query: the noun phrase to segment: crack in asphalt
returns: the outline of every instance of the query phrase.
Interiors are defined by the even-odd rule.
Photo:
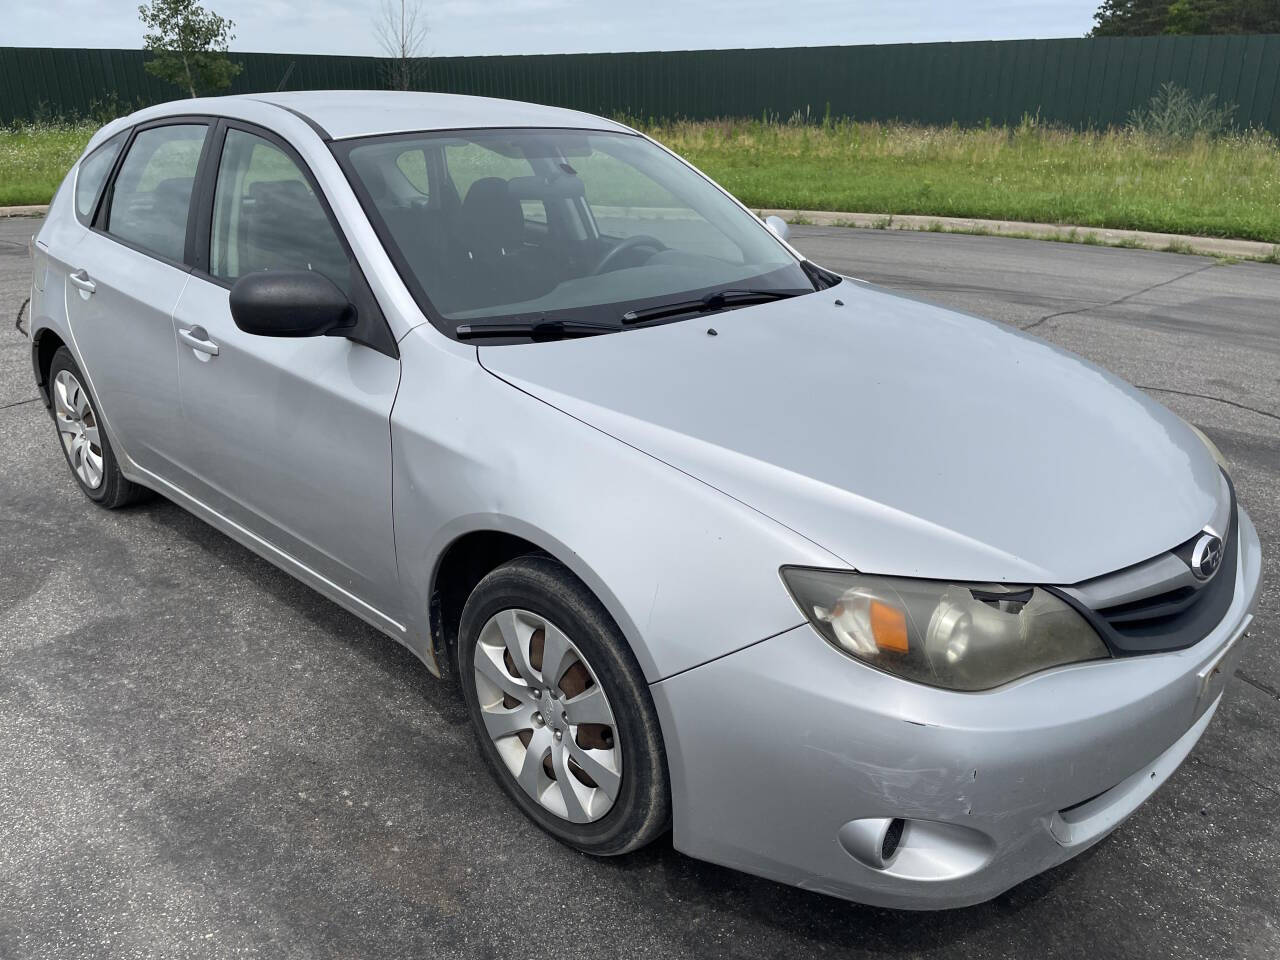
[[[1260,790],[1280,798],[1280,790],[1270,785],[1257,780],[1247,774],[1210,762],[1198,757],[1193,757],[1194,762],[1201,767],[1231,777],[1238,777],[1252,784]]]
[[[1260,409],[1228,399],[1210,395],[1153,386],[1135,384],[1139,389],[1213,401],[1225,404],[1272,419],[1280,421],[1280,414]]]
[[[1280,691],[1265,682],[1258,680],[1237,669],[1235,676],[1242,681],[1260,691],[1265,693],[1280,702]]]
[[[30,403],[39,400],[39,396],[35,397],[29,398],[0,405],[0,411],[21,405]]]
[[[1077,308],[1046,315],[1019,329],[1025,331],[1036,328],[1050,320],[1062,317],[1084,313],[1093,309],[1102,309],[1123,303],[1159,288],[1213,268],[1220,264],[1213,262],[1186,272],[1167,280],[1156,283],[1102,304],[1090,304]]]

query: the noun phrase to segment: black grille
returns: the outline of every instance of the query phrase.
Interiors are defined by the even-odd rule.
[[[1225,537],[1223,562],[1213,578],[1198,588],[1185,585],[1135,601],[1093,610],[1068,594],[1058,593],[1089,619],[1116,657],[1183,649],[1206,637],[1224,618],[1233,598],[1238,558],[1237,546],[1238,518],[1234,492],[1232,488],[1229,529]],[[1170,552],[1190,556],[1189,546],[1201,537],[1198,533],[1193,540]]]
[[[1112,626],[1122,630],[1126,624],[1139,624],[1154,620],[1162,620],[1177,616],[1183,613],[1196,603],[1200,598],[1201,591],[1189,586],[1185,586],[1168,592],[1139,600],[1106,608],[1098,611]]]

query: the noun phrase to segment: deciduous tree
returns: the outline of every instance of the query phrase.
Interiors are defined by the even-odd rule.
[[[1161,34],[1241,34],[1280,33],[1280,0],[1104,0],[1095,15],[1095,25],[1091,36],[1145,36]]]
[[[1104,0],[1094,16],[1095,26],[1091,32],[1091,36],[1131,36],[1154,35],[1164,32],[1170,0]]]
[[[241,70],[241,65],[233,62],[227,56],[229,42],[234,38],[232,21],[202,7],[194,0],[153,0],[137,9],[146,30],[143,47],[153,54],[144,67],[151,74],[185,89],[193,97],[225,88]]]
[[[375,37],[387,56],[385,67],[388,87],[395,90],[413,90],[421,77],[428,26],[421,0],[384,0],[379,15],[374,25]]]

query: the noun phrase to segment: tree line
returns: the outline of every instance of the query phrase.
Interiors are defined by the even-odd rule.
[[[1280,34],[1280,0],[1104,0],[1094,17],[1095,25],[1089,36],[1148,36],[1166,34],[1197,35],[1220,34]]]
[[[145,68],[154,75],[177,86],[192,97],[226,88],[241,69],[228,55],[229,43],[234,38],[232,21],[202,7],[197,0],[152,0],[138,8],[145,29],[144,46],[152,55]],[[1089,36],[1148,36],[1164,34],[1204,35],[1209,34],[1280,34],[1280,0],[1103,0],[1094,17],[1095,25]],[[381,12],[373,26],[376,39],[387,54],[386,81],[390,89],[412,89],[419,78],[427,31],[423,0],[382,0]]]

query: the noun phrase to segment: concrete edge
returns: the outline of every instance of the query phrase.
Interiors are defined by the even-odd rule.
[[[1015,237],[1198,254],[1220,257],[1273,261],[1280,257],[1280,244],[1234,239],[1192,236],[1140,231],[1014,221],[915,215],[897,215],[798,210],[760,209],[760,216],[776,215],[792,223],[860,228],[946,232]]]
[[[896,215],[803,210],[759,209],[760,217],[775,215],[794,223],[859,228],[946,232],[1026,238],[1197,254],[1220,257],[1274,261],[1280,258],[1280,245],[1256,241],[1028,222],[916,215]],[[48,205],[0,206],[0,217],[42,216],[48,212]]]
[[[46,214],[48,210],[48,205],[23,205],[19,206],[10,206],[6,207],[0,206],[0,218],[38,216],[42,216]]]

